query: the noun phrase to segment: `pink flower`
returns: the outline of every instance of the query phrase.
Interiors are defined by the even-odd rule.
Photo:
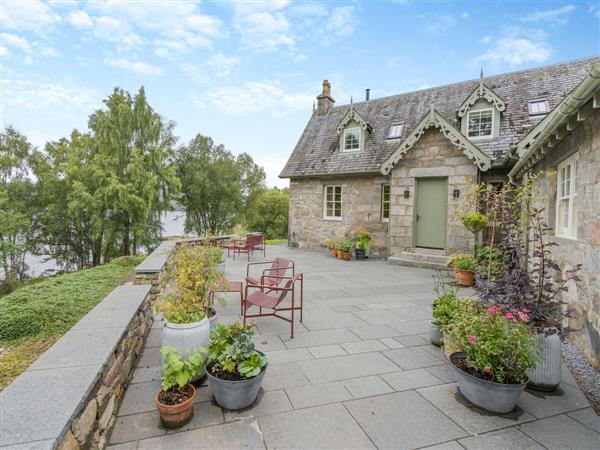
[[[476,337],[472,335],[470,336],[469,337],[469,342],[472,346],[473,345],[476,343]]]
[[[512,312],[508,312],[505,314],[505,318],[510,320],[514,317]]]
[[[517,314],[519,319],[520,320],[524,322],[528,322],[529,318],[527,313],[523,311],[519,311]]]
[[[485,373],[489,373],[493,370],[489,367],[487,366],[483,368],[483,370]]]
[[[500,308],[496,306],[491,306],[493,307],[489,307],[486,309],[486,313],[491,314],[495,314],[499,312],[500,310]]]

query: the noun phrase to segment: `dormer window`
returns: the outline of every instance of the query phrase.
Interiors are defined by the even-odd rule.
[[[388,135],[388,139],[397,139],[401,137],[402,135],[404,123],[395,123],[390,126],[390,127]]]
[[[361,128],[359,127],[355,127],[353,128],[349,128],[344,130],[343,151],[356,151],[360,150]]]
[[[530,116],[545,115],[549,112],[549,105],[547,100],[535,100],[528,103],[528,110]]]
[[[493,124],[493,109],[484,109],[482,110],[470,111],[467,113],[468,133],[468,138],[483,138],[492,136]]]

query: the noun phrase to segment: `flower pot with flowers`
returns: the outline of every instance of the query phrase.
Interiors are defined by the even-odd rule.
[[[367,257],[366,252],[372,239],[370,234],[365,228],[361,228],[356,232],[355,239],[355,259],[366,259]]]
[[[251,405],[256,399],[267,368],[267,357],[261,352],[256,350],[252,338],[253,334],[252,325],[245,325],[238,322],[231,325],[218,324],[211,334],[208,347],[207,366],[208,383],[217,403],[225,409],[234,410],[245,408]]]
[[[171,283],[174,283],[174,292],[160,296],[155,307],[156,312],[162,313],[166,321],[165,325],[162,331],[162,345],[173,347],[186,358],[195,350],[208,344],[212,322],[216,323],[217,316],[214,306],[214,297],[211,292],[216,283],[223,282],[223,273],[217,269],[212,247],[202,246],[190,246],[178,245],[175,250],[167,270],[163,272],[164,285],[171,290]],[[193,380],[200,378],[205,373],[201,371]]]
[[[450,357],[461,393],[470,402],[490,412],[501,414],[511,412],[515,406],[528,381],[527,372],[537,364],[539,350],[528,326],[510,312],[505,313],[494,305],[481,312],[463,315],[453,323],[449,336],[462,342],[464,347],[462,352],[453,353]]]
[[[173,347],[166,346],[161,348],[161,353],[165,359],[161,368],[162,374],[161,390],[157,394],[155,398],[155,404],[160,414],[162,424],[166,428],[177,428],[183,426],[191,418],[196,391],[194,386],[189,382],[202,370],[205,361],[203,355],[198,351],[192,353],[187,360]]]
[[[475,286],[475,274],[478,268],[477,260],[474,256],[466,254],[458,254],[453,256],[449,259],[447,264],[449,268],[452,268],[455,274],[457,283],[462,286]]]
[[[343,259],[341,260],[349,261],[352,257],[352,249],[353,245],[352,241],[351,241],[347,239],[342,239],[344,240],[339,241],[337,245],[338,251],[338,258]]]

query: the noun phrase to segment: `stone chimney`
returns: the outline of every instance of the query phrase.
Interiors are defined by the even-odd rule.
[[[316,115],[324,115],[328,113],[330,109],[334,106],[335,101],[330,94],[331,90],[331,86],[328,80],[323,80],[323,87],[322,92],[317,98],[317,106]]]

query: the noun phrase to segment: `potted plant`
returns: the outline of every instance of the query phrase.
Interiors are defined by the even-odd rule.
[[[337,257],[336,245],[336,241],[333,239],[327,239],[324,243],[324,245],[330,253],[332,256]]]
[[[448,267],[453,269],[458,284],[462,286],[475,286],[475,274],[478,268],[477,260],[474,256],[466,254],[459,254],[451,257],[448,262]]]
[[[341,260],[349,261],[352,257],[352,249],[353,245],[352,241],[351,241],[347,239],[343,239],[337,244],[338,252],[338,258],[343,259]]]
[[[237,322],[231,325],[218,324],[211,334],[209,343],[206,369],[208,377],[208,382],[216,402],[222,407],[229,410],[235,410],[248,407],[256,400],[267,366],[267,358],[263,353],[255,349],[252,339],[253,334],[252,325],[244,325]]]
[[[167,289],[171,288],[170,284],[174,280],[174,292],[160,296],[155,307],[156,311],[163,314],[166,322],[162,330],[162,345],[174,347],[186,358],[193,351],[200,347],[205,347],[208,343],[212,323],[216,323],[217,316],[214,307],[214,296],[210,293],[216,283],[224,281],[223,274],[216,268],[214,257],[210,247],[202,246],[177,246],[170,262],[170,266],[163,274],[164,283]],[[203,372],[197,376],[202,377]]]
[[[478,212],[468,212],[463,215],[461,219],[464,226],[470,231],[474,234],[476,234],[481,231],[487,226],[488,221],[488,217]]]
[[[174,348],[166,346],[161,348],[161,353],[165,359],[161,368],[162,374],[161,390],[156,394],[155,405],[159,411],[162,424],[166,428],[178,428],[188,422],[192,414],[196,391],[194,387],[190,382],[202,369],[204,364],[204,356],[199,352],[192,353],[187,360]]]
[[[225,274],[225,266],[224,251],[221,247],[210,246],[205,248],[208,253],[212,255],[214,263],[216,267],[221,273]]]
[[[368,247],[371,240],[371,236],[369,232],[365,229],[361,227],[356,234],[355,241],[355,255],[356,259],[366,259],[366,251]]]
[[[527,373],[537,362],[538,348],[525,323],[514,317],[509,313],[503,314],[500,308],[493,306],[484,311],[470,314],[463,314],[453,325],[449,335],[463,342],[464,351],[453,353],[450,357],[461,393],[470,402],[488,411],[501,414],[511,412],[515,406],[528,381]]]

